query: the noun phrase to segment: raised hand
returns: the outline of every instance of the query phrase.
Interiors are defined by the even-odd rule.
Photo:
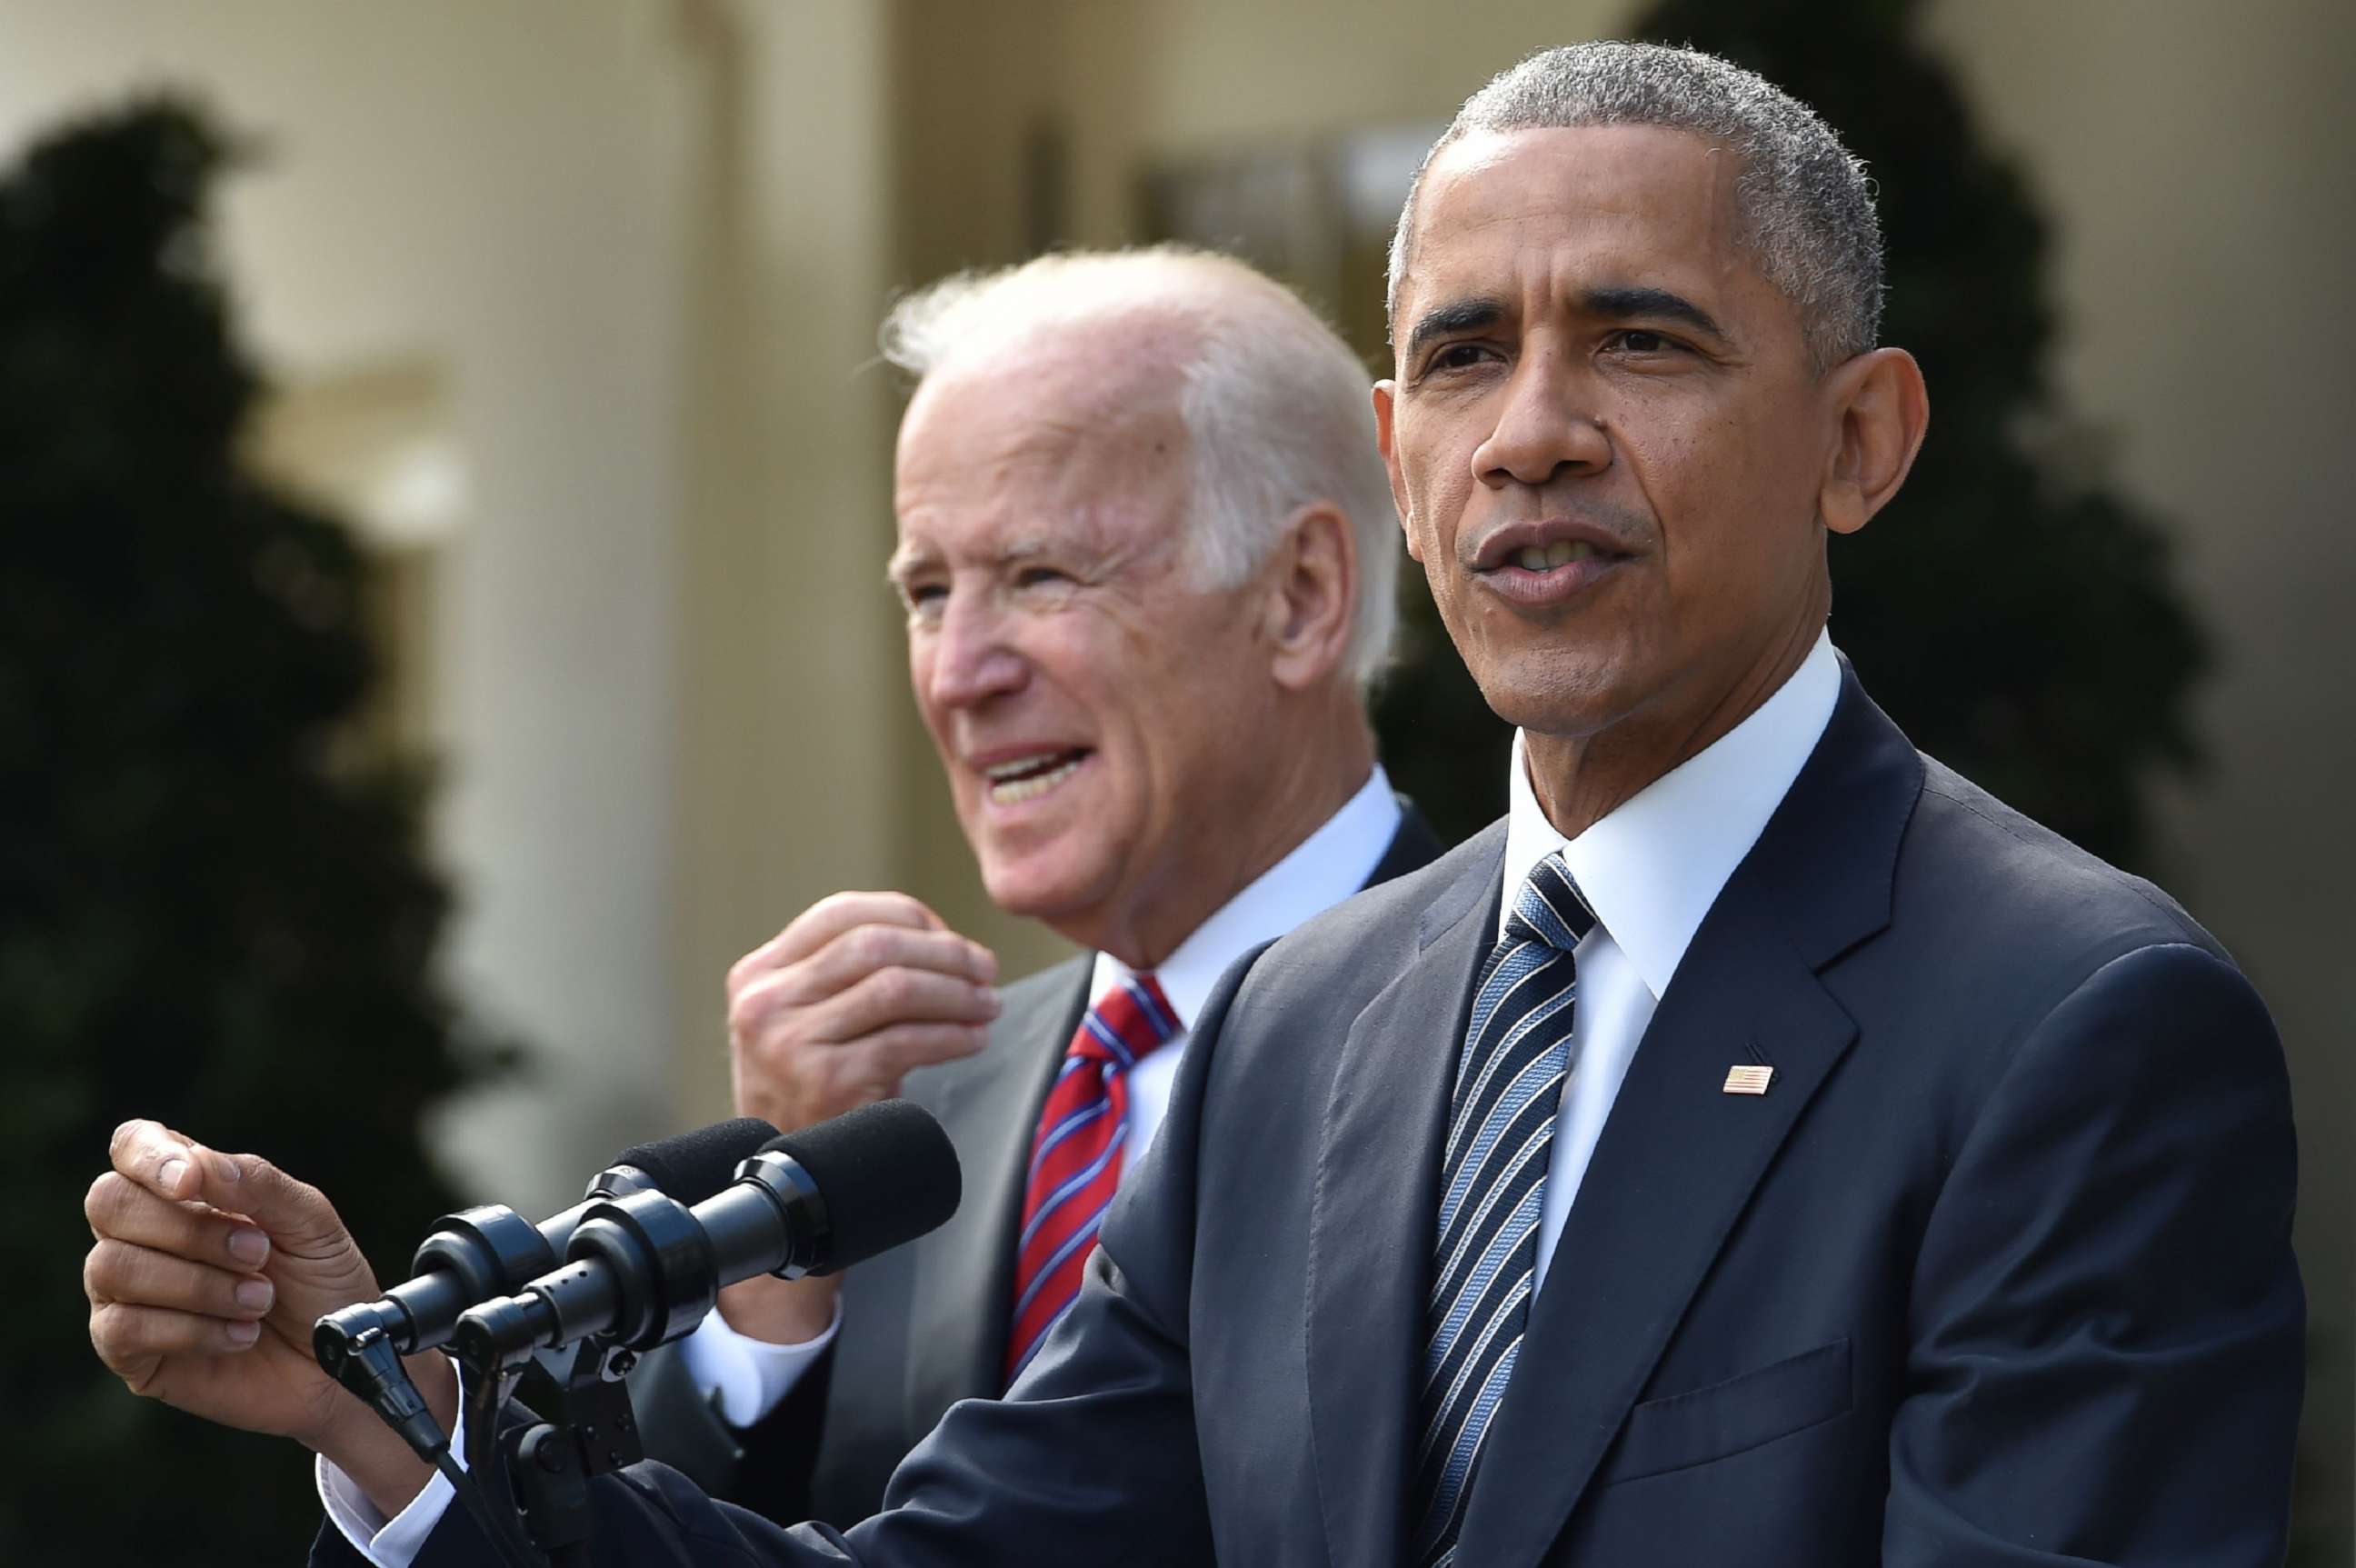
[[[996,961],[988,949],[951,930],[926,906],[904,894],[846,892],[822,899],[734,965],[726,979],[736,1109],[791,1131],[895,1094],[908,1070],[974,1054],[984,1047],[988,1022],[997,1015]]]
[[[423,1483],[427,1471],[360,1402],[345,1392],[318,1367],[311,1349],[311,1326],[319,1316],[380,1294],[375,1276],[325,1196],[256,1155],[223,1154],[152,1121],[132,1121],[118,1127],[111,1144],[112,1169],[93,1182],[84,1206],[95,1240],[83,1270],[91,1341],[101,1359],[133,1391],[224,1424],[293,1438],[342,1466],[373,1496],[397,1506]],[[410,1374],[448,1426],[456,1405],[454,1376],[438,1355],[410,1359]]]
[[[727,982],[734,1096],[738,1111],[791,1131],[896,1094],[907,1071],[978,1053],[997,1014],[996,961],[988,949],[951,930],[927,907],[904,894],[845,892],[819,901],[732,968]],[[779,1344],[816,1339],[832,1319],[839,1284],[831,1276],[788,1282],[759,1277],[721,1292],[720,1316],[738,1331]]]

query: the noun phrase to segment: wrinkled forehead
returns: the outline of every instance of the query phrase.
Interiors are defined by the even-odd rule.
[[[900,465],[925,467],[943,444],[969,445],[977,440],[1016,446],[1079,442],[1098,435],[1123,435],[1141,427],[1178,423],[1186,367],[1199,350],[1200,328],[1164,310],[1141,310],[1065,320],[1051,318],[1005,329],[985,329],[950,351],[925,376],[912,398],[898,437]]]
[[[987,352],[962,351],[927,374],[912,399],[900,430],[895,466],[895,508],[903,550],[958,553],[1002,552],[1014,541],[1083,534],[1096,539],[1154,525],[1186,489],[1189,447],[1181,401],[1185,360],[1194,341],[1182,324],[1095,322],[1034,331]]]
[[[1147,414],[1173,408],[1186,369],[1200,353],[1203,330],[1197,320],[1173,301],[1151,298],[1126,306],[1092,302],[1067,312],[1029,310],[1006,320],[980,319],[945,349],[925,375],[909,409],[912,421],[926,401],[960,395],[977,385],[1023,389],[1029,395],[1027,410],[1051,418],[1071,411]]]

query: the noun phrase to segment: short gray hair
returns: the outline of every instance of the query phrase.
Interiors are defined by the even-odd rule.
[[[1175,245],[1116,252],[1056,253],[1003,269],[958,274],[897,300],[883,322],[879,344],[886,360],[920,380],[946,363],[1012,346],[1042,330],[1134,315],[1167,317],[1199,334],[1181,373],[1180,412],[1188,435],[1192,472],[1190,549],[1198,581],[1216,589],[1240,585],[1266,560],[1281,523],[1303,504],[1328,501],[1345,514],[1355,543],[1357,590],[1344,667],[1362,689],[1371,684],[1387,662],[1397,620],[1398,523],[1372,417],[1369,374],[1355,354],[1292,292],[1232,257]]]
[[[1740,164],[1735,189],[1743,242],[1764,277],[1797,306],[1807,347],[1817,372],[1875,346],[1881,307],[1883,279],[1880,231],[1866,169],[1813,110],[1754,72],[1699,50],[1635,43],[1593,42],[1541,51],[1501,73],[1469,99],[1418,169],[1389,249],[1387,305],[1394,315],[1408,256],[1411,226],[1425,173],[1440,151],[1468,134],[1625,124],[1650,125],[1687,132],[1733,150]]]

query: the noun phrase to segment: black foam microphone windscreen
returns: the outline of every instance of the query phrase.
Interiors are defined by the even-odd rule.
[[[666,1195],[691,1207],[730,1185],[737,1166],[778,1135],[775,1127],[760,1118],[740,1117],[626,1149],[614,1163],[640,1170]]]
[[[955,1214],[961,1194],[961,1173],[955,1149],[937,1122],[923,1108],[904,1100],[877,1102],[773,1141],[767,1147],[789,1155],[809,1174],[822,1197],[830,1237],[820,1270],[839,1271],[928,1232]]]

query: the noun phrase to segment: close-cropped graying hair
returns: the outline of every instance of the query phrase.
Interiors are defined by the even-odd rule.
[[[1026,341],[1037,333],[1127,316],[1162,317],[1197,332],[1181,375],[1180,406],[1192,463],[1190,550],[1197,581],[1214,588],[1240,585],[1266,560],[1283,522],[1306,503],[1327,501],[1344,512],[1355,546],[1357,586],[1344,667],[1363,690],[1387,663],[1397,620],[1398,523],[1373,421],[1367,372],[1355,353],[1290,291],[1231,256],[1167,245],[1119,252],[1058,253],[1004,269],[958,274],[897,300],[883,322],[879,341],[885,360],[920,380],[944,365]]]
[[[1880,230],[1864,167],[1814,111],[1752,71],[1697,49],[1620,42],[1592,42],[1541,51],[1502,73],[1469,98],[1418,169],[1389,249],[1388,303],[1395,320],[1400,284],[1409,259],[1410,230],[1425,174],[1440,151],[1468,134],[1631,124],[1681,130],[1730,148],[1740,161],[1735,189],[1742,240],[1763,276],[1797,306],[1807,347],[1818,373],[1876,344],[1883,286]]]

